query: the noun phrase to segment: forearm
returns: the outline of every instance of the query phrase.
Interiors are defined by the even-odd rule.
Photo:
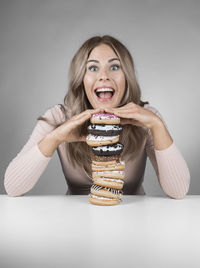
[[[180,199],[184,197],[187,193],[189,189],[190,183],[190,173],[187,164],[182,155],[174,143],[166,149],[164,150],[155,150],[156,161],[158,166],[158,176],[160,184],[164,192],[169,196],[173,198]]]
[[[10,196],[18,196],[22,195],[32,189],[45,169],[51,157],[56,149],[60,143],[56,138],[53,130],[43,138],[36,144],[26,152],[15,158],[9,165],[5,173],[5,178],[4,183],[6,191]]]
[[[154,123],[150,129],[153,137],[154,147],[157,150],[163,150],[169,147],[173,142],[173,141],[167,129],[164,124],[160,118],[157,118]]]
[[[11,162],[7,168],[5,174],[4,183],[5,189],[8,195],[11,196],[19,196],[24,194],[34,187],[33,186],[37,183],[37,182],[43,172],[46,168],[50,159],[52,159],[44,156],[40,151],[37,145],[35,145],[26,152],[18,156],[14,159]]]
[[[156,160],[158,167],[158,178],[161,186],[164,192],[169,196],[173,198],[179,199],[184,197],[188,191],[190,182],[190,176],[188,168],[186,163],[183,157],[174,144],[172,139],[168,131],[163,122],[159,119],[158,121],[151,130],[154,145]]]
[[[56,133],[57,132],[53,131],[52,132],[48,134],[39,142],[38,143],[38,147],[42,154],[47,157],[51,157],[61,142],[57,137]]]

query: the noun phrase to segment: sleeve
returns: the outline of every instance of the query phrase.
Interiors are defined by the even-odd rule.
[[[157,176],[159,182],[161,187],[165,193],[167,195],[172,198],[179,199],[183,198],[187,193],[189,189],[190,181],[190,175],[189,170],[187,164],[182,155],[176,146],[174,142],[167,148],[163,150],[157,150],[154,148],[153,137],[150,130],[148,130],[148,133],[146,145],[146,152],[153,166]],[[162,117],[158,111],[154,108],[150,106],[146,108],[149,109],[153,112],[160,117],[166,127],[166,125]]]
[[[34,129],[27,142],[22,149],[17,155],[9,164],[6,170],[4,177],[4,186],[6,191],[8,195],[13,197],[20,196],[26,193],[33,188],[46,168],[51,158],[44,156],[38,147],[38,142],[48,134],[56,128],[56,124],[60,124],[63,119],[63,115],[59,105],[56,105],[50,109],[45,112],[44,117],[48,119],[53,124],[50,124],[42,120],[38,121]],[[51,125],[54,124],[55,126]]]

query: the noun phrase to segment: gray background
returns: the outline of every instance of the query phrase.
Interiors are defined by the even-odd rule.
[[[95,35],[110,34],[122,41],[129,49],[135,61],[137,75],[142,91],[143,100],[147,100],[162,113],[170,132],[175,142],[188,164],[191,175],[191,183],[189,194],[200,194],[199,171],[200,148],[199,129],[199,117],[198,108],[200,96],[199,89],[199,81],[200,59],[199,55],[200,41],[200,1],[189,0],[161,1],[157,0],[141,1],[95,1],[51,1],[45,1],[5,0],[0,2],[0,142],[0,193],[5,194],[3,183],[5,170],[9,163],[21,149],[28,139],[36,123],[36,118],[57,103],[62,103],[67,89],[67,79],[69,64],[74,54],[85,40]],[[55,153],[47,168],[36,185],[28,194],[65,194],[67,188],[58,157]],[[144,185],[147,195],[164,195],[159,185],[155,174],[150,162],[147,162]]]

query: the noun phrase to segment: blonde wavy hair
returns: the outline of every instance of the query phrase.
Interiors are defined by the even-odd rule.
[[[68,91],[64,99],[64,104],[59,104],[67,120],[73,116],[79,114],[87,109],[93,109],[86,95],[83,82],[86,69],[86,62],[92,50],[96,47],[102,44],[105,44],[111,47],[120,60],[122,69],[125,75],[126,82],[126,86],[124,95],[119,106],[120,107],[130,102],[132,102],[143,107],[146,102],[141,101],[141,91],[136,78],[134,64],[132,57],[128,50],[120,41],[109,35],[105,35],[103,36],[96,36],[89,39],[84,42],[72,59],[69,71],[69,78]],[[120,141],[123,140],[124,148],[122,155],[122,159],[125,155],[129,158],[134,158],[144,141],[146,134],[146,130],[141,127],[130,125],[124,125],[122,134],[120,136]],[[79,166],[84,168],[86,172],[91,173],[91,149],[86,142],[75,142],[67,143],[66,141],[67,156],[73,167]],[[80,135],[87,135],[87,128],[89,124],[89,120],[77,129]],[[40,116],[37,120],[43,120],[48,121],[46,118]]]

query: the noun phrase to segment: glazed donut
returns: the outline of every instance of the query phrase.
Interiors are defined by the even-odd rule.
[[[90,119],[90,122],[93,124],[120,124],[120,118],[114,115],[115,114],[105,113],[96,113],[95,115],[94,113]]]
[[[93,183],[99,186],[106,187],[114,189],[121,190],[123,188],[124,182],[124,181],[120,179],[116,179],[103,177],[97,177],[93,179]]]
[[[106,164],[102,165],[102,163],[100,162],[92,162],[92,171],[101,171],[106,170],[104,171],[117,170],[124,170],[125,168],[125,161],[119,161],[121,162],[117,162],[112,164],[107,164],[106,162],[102,162]],[[100,165],[98,164],[100,163]]]
[[[90,146],[101,146],[105,145],[114,144],[118,142],[119,140],[119,135],[117,136],[99,136],[90,134],[88,135],[87,135],[86,139],[86,143]]]
[[[98,161],[92,160],[92,164],[100,166],[113,165],[114,165],[121,161],[121,159],[117,161],[116,160],[102,161]]]
[[[99,196],[95,195],[90,193],[89,196],[89,200],[91,204],[98,205],[107,206],[112,205],[116,205],[120,204],[120,200],[117,198],[111,198]]]
[[[123,179],[125,178],[125,174],[124,170],[113,170],[109,171],[93,171],[92,173],[92,177],[93,179],[101,177],[106,177],[110,178]]]
[[[123,146],[124,148],[123,144],[122,144],[118,142],[118,143],[112,145],[102,146],[93,147],[92,150],[95,155],[102,156],[106,156],[117,155],[121,154],[122,150],[123,152]]]
[[[119,123],[119,125],[114,125],[110,124],[112,125],[100,124],[92,124],[88,126],[88,133],[90,134],[102,136],[113,136],[120,135],[120,134],[122,131],[122,127]]]

